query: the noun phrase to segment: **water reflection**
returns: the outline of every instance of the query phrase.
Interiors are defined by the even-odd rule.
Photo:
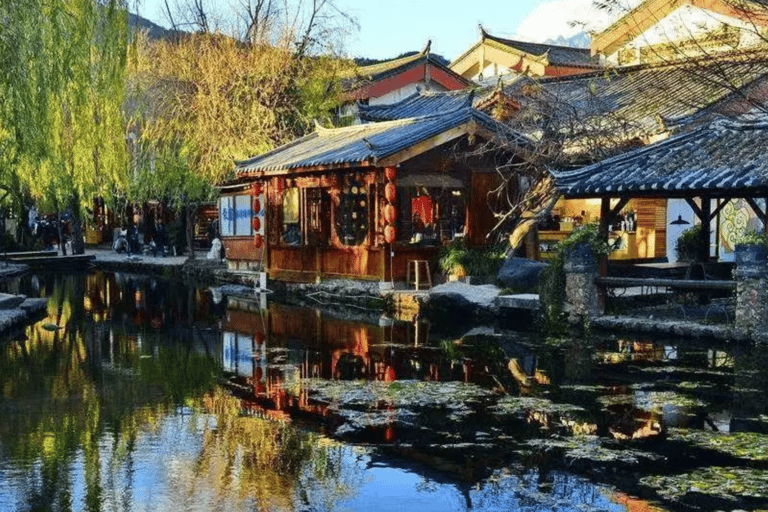
[[[755,508],[766,501],[767,435],[768,347],[622,338],[587,339],[543,339],[481,327],[455,337],[438,337],[429,322],[402,323],[375,316],[355,316],[247,299],[214,300],[208,290],[140,276],[98,274],[66,277],[36,276],[14,284],[19,291],[50,297],[46,318],[28,328],[22,337],[0,343],[0,510],[392,510],[394,504],[431,510],[671,510]],[[739,486],[727,482],[735,474]]]

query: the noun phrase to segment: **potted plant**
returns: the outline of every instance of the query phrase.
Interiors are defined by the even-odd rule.
[[[737,267],[760,265],[765,265],[768,260],[768,235],[764,233],[759,233],[751,229],[736,237],[735,244],[735,256]]]

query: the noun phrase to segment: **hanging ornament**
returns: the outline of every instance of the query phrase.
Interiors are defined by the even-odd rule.
[[[264,332],[260,331],[258,331],[255,336],[255,343],[258,345],[262,345],[264,342],[266,337],[265,336]]]
[[[258,232],[261,228],[261,221],[259,217],[254,217],[252,220],[252,227],[255,232]]]
[[[256,234],[254,237],[254,246],[258,249],[259,249],[263,246],[264,240],[263,236],[260,234]]]
[[[254,182],[251,187],[251,192],[250,190],[251,195],[256,196],[261,195],[263,192],[263,185],[259,182]]]
[[[395,167],[385,167],[384,170],[384,174],[386,179],[390,181],[394,181],[396,176],[397,171]]]
[[[391,244],[395,241],[396,233],[394,226],[390,225],[386,227],[384,231],[384,235],[386,242]]]
[[[386,184],[385,189],[385,196],[388,201],[393,202],[395,202],[394,201],[396,197],[396,188],[394,184],[390,182]]]
[[[385,206],[383,211],[386,222],[391,224],[395,222],[396,218],[396,210],[394,206],[390,204],[386,206]]]
[[[253,204],[252,209],[254,214],[258,213],[261,209],[261,207],[260,200],[256,198],[253,199]]]

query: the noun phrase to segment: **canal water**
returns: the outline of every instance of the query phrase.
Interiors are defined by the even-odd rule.
[[[417,511],[627,511],[768,509],[768,348],[749,344],[650,339],[624,335],[546,336],[511,327],[446,325],[426,321],[398,322],[371,311],[303,308],[279,303],[268,298],[228,299],[217,290],[137,275],[99,273],[63,276],[33,275],[0,285],[0,290],[49,298],[47,311],[36,323],[0,342],[0,510],[111,511],[217,510],[314,511],[400,510]]]

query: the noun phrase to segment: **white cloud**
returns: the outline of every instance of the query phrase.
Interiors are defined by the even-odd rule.
[[[612,14],[594,7],[593,0],[552,0],[538,4],[520,23],[516,31],[516,35],[523,39],[535,42],[543,42],[549,39],[555,39],[559,36],[570,37],[581,32],[596,32],[605,28],[617,18],[618,14]],[[617,5],[618,9],[624,9],[630,4],[637,5],[639,0],[618,0]]]

